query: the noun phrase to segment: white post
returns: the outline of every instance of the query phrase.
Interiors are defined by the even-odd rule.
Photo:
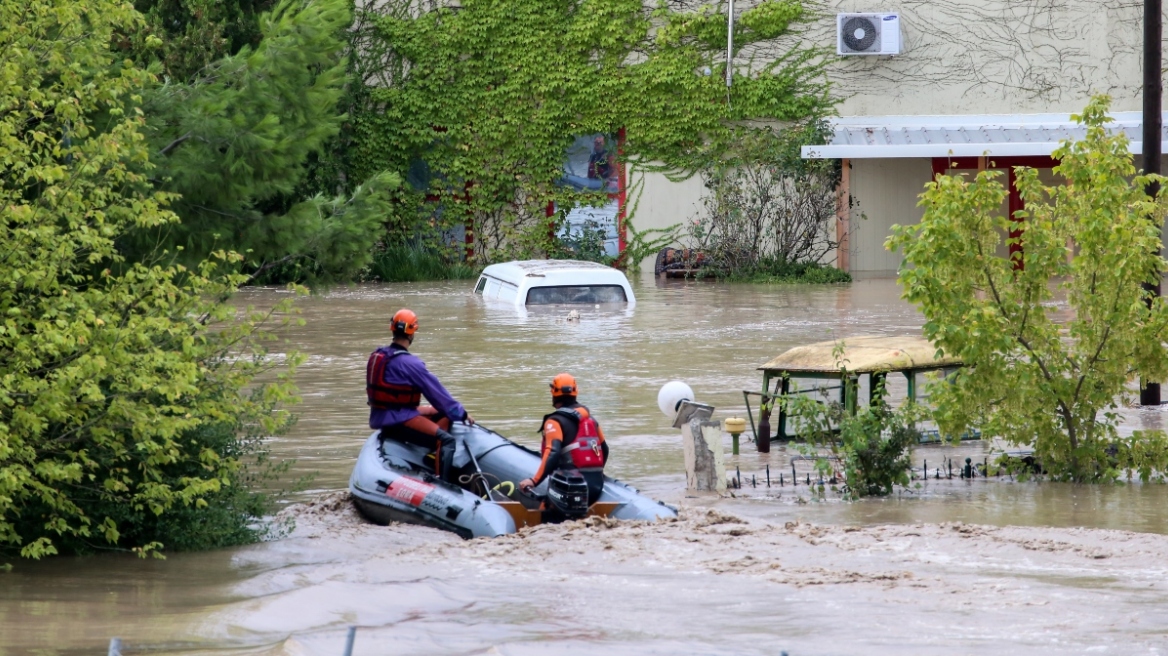
[[[720,494],[726,492],[726,478],[723,453],[721,424],[717,421],[711,421],[706,418],[695,417],[682,426],[683,444],[686,471],[687,489],[693,491],[713,491]]]
[[[662,387],[658,395],[658,406],[666,416],[672,420],[673,427],[681,430],[686,473],[687,489],[694,491],[712,491],[723,493],[726,489],[725,467],[723,461],[722,433],[720,421],[709,421],[715,409],[712,405],[695,402],[692,388],[679,381],[671,381]]]
[[[732,81],[733,55],[733,37],[734,15],[734,0],[729,0],[728,5],[728,34],[727,57],[726,82],[727,88],[731,87]]]

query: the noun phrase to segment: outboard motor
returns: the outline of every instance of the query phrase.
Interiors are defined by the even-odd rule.
[[[568,519],[580,519],[587,515],[589,507],[589,490],[587,482],[582,474],[577,470],[556,470],[549,478],[547,498],[555,508]]]

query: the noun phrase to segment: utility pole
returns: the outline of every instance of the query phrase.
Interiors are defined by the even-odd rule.
[[[1161,170],[1161,150],[1162,128],[1161,106],[1162,86],[1162,13],[1161,0],[1144,0],[1144,69],[1142,142],[1143,169],[1146,174],[1159,174]],[[1160,383],[1156,382],[1141,381],[1140,405],[1161,405]],[[1161,297],[1161,280],[1157,279],[1154,283],[1143,286],[1154,297]],[[1145,190],[1148,197],[1155,198],[1159,191],[1158,183],[1150,183]]]

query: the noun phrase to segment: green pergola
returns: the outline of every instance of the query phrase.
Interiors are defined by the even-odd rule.
[[[761,406],[769,406],[772,401],[792,393],[790,383],[793,378],[814,379],[837,382],[841,401],[848,412],[855,413],[858,405],[858,381],[863,376],[868,376],[869,390],[874,390],[889,373],[903,373],[907,380],[907,397],[916,401],[919,374],[959,367],[963,364],[956,356],[938,355],[938,348],[920,336],[903,337],[859,336],[845,339],[821,342],[792,348],[758,368],[763,372],[762,392],[743,391],[753,432],[757,441],[758,435],[749,401],[750,396],[760,396]],[[796,436],[786,434],[786,410],[780,403],[778,425],[775,439],[788,440]],[[845,377],[854,384],[845,385]]]

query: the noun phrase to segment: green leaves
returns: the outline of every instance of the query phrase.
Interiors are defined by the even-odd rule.
[[[799,390],[793,383],[791,392],[780,399],[804,441],[798,447],[803,454],[814,458],[821,475],[830,475],[834,466],[817,451],[824,447],[842,467],[847,495],[853,499],[868,496],[884,496],[892,493],[896,487],[906,487],[910,484],[911,448],[920,441],[920,432],[915,425],[929,417],[926,409],[910,400],[894,410],[886,401],[886,374],[874,374],[871,393],[875,402],[867,405],[857,404],[859,390],[858,379],[841,366],[840,380],[847,403],[829,397],[827,388]],[[839,357],[844,353],[842,341],[833,352],[834,357]]]
[[[382,170],[396,171],[416,186],[393,223],[405,226],[396,237],[409,240],[422,222],[434,219],[436,229],[471,219],[477,256],[486,260],[547,251],[547,205],[605,204],[607,194],[577,192],[561,182],[567,150],[578,135],[608,134],[610,149],[622,128],[626,136],[620,157],[641,167],[686,176],[727,151],[736,122],[758,119],[801,121],[830,110],[820,51],[791,42],[765,43],[781,53],[764,66],[743,67],[728,100],[725,81],[726,7],[708,5],[691,12],[676,11],[663,4],[650,10],[639,0],[468,0],[458,5],[416,13],[404,2],[383,3],[362,13],[354,32],[355,75],[368,84],[368,97],[354,109],[355,178]],[[736,42],[742,51],[785,35],[806,15],[802,2],[765,1],[738,16],[742,31]]]
[[[237,310],[224,303],[243,278],[221,273],[239,260],[227,252],[189,267],[164,265],[166,252],[149,261],[128,262],[118,243],[132,230],[172,228],[178,219],[167,207],[177,196],[154,190],[140,92],[153,83],[149,74],[115,58],[109,47],[115,36],[139,28],[140,18],[129,5],[111,0],[31,0],[26,3],[0,3],[0,177],[0,549],[33,558],[98,546],[149,551],[159,548],[157,536],[126,518],[136,511],[159,517],[220,494],[222,481],[237,480],[241,465],[230,443],[251,424],[277,431],[283,420],[273,407],[294,394],[285,379],[257,387],[263,395],[241,397],[240,392],[273,366],[263,354],[265,314]],[[220,452],[191,440],[196,434],[214,428],[229,436]]]
[[[1016,445],[1033,445],[1042,464],[1054,477],[1080,481],[1109,480],[1127,465],[1116,457],[1116,417],[1109,412],[1125,401],[1127,383],[1136,378],[1163,380],[1168,371],[1168,355],[1163,346],[1168,326],[1168,310],[1160,298],[1148,305],[1141,283],[1158,281],[1164,266],[1159,235],[1165,216],[1165,197],[1150,201],[1143,190],[1153,177],[1137,176],[1124,135],[1110,135],[1105,129],[1109,99],[1096,96],[1078,119],[1088,128],[1085,140],[1064,144],[1054,153],[1061,184],[1045,186],[1035,170],[1018,168],[1017,185],[1027,208],[1017,213],[1018,225],[999,212],[1006,195],[998,172],[981,172],[971,181],[960,175],[938,176],[921,195],[925,213],[920,225],[896,227],[886,246],[903,250],[906,262],[899,275],[905,298],[919,305],[926,317],[925,335],[944,351],[960,355],[969,366],[950,384],[936,390],[939,424],[951,435],[977,425],[987,437],[1001,437]],[[1022,226],[1021,253],[1012,260],[1005,255],[1005,234]],[[1168,464],[1168,456],[1155,464],[1161,473]]]
[[[294,262],[311,279],[352,279],[368,260],[371,243],[378,237],[388,201],[400,178],[379,170],[344,185],[338,180],[315,180],[313,186],[330,190],[326,194],[304,192],[309,163],[339,131],[345,116],[339,105],[349,71],[343,53],[352,16],[347,0],[281,0],[266,15],[243,11],[240,4],[194,11],[193,22],[220,36],[207,38],[209,51],[222,55],[181,76],[146,90],[144,108],[155,171],[150,182],[176,194],[171,206],[183,221],[164,230],[143,230],[124,239],[139,257],[152,252],[160,242],[172,249],[183,247],[187,264],[197,262],[216,249],[227,248],[246,254],[242,267],[255,273]],[[157,5],[151,8],[152,21],[176,12],[200,0],[189,0],[181,7]],[[179,67],[172,42],[168,42],[167,68]],[[184,34],[168,34],[170,39],[189,40],[192,27]],[[224,15],[222,26],[212,17]]]

